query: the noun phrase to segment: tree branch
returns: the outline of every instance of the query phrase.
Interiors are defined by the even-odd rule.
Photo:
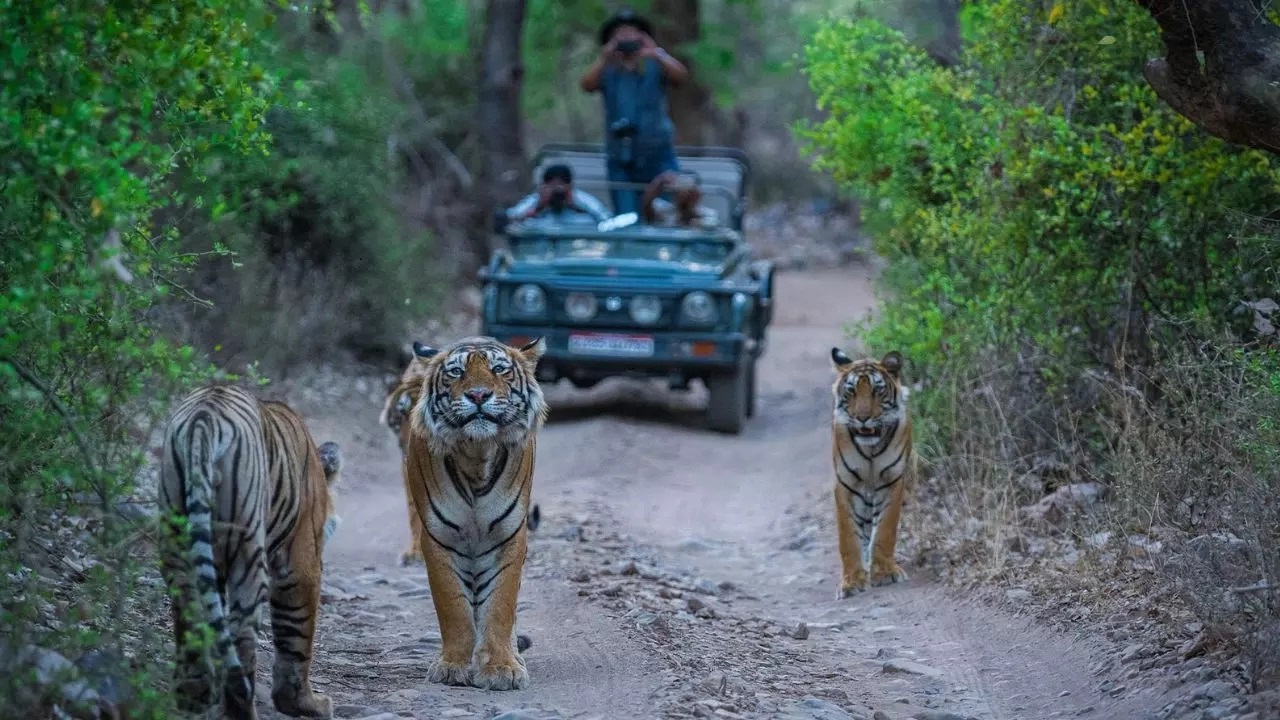
[[[1159,97],[1180,114],[1208,132],[1231,143],[1280,154],[1280,28],[1269,21],[1253,0],[1134,0],[1150,13],[1160,27],[1166,57],[1149,60],[1144,70],[1145,78]]]
[[[8,357],[0,357],[0,362],[4,362],[14,368],[19,377],[41,393],[62,419],[71,435],[92,475],[96,479],[100,476],[89,445],[72,416],[53,391],[37,376],[21,362]]]

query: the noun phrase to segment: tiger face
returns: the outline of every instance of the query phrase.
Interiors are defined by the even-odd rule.
[[[879,361],[868,359],[853,360],[838,348],[833,348],[831,355],[837,374],[833,389],[835,400],[833,420],[835,424],[849,428],[857,444],[872,446],[880,443],[886,433],[892,433],[905,417],[906,390],[901,386],[900,373],[903,357],[896,351],[889,352]]]
[[[547,410],[543,394],[534,376],[537,362],[545,351],[545,341],[540,338],[517,350],[487,336],[462,339],[441,351],[415,342],[414,350],[417,357],[427,359],[419,401],[414,410],[415,426],[419,423],[436,444],[452,446],[464,441],[481,442],[495,441],[510,445],[519,445],[544,421]]]

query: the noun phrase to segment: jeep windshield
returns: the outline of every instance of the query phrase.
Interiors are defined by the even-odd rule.
[[[734,248],[733,242],[717,239],[572,237],[535,236],[510,239],[510,251],[514,259],[521,262],[539,262],[550,263],[563,260],[642,261],[714,266],[722,264]]]

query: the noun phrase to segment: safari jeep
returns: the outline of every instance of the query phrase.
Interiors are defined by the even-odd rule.
[[[708,426],[714,430],[737,434],[755,409],[757,362],[766,349],[766,330],[772,318],[773,265],[768,261],[755,260],[741,233],[749,166],[743,153],[728,148],[676,148],[682,172],[696,173],[703,195],[702,204],[715,211],[722,227],[662,227],[640,223],[633,212],[599,223],[558,223],[543,217],[499,226],[506,239],[480,274],[483,290],[482,333],[516,345],[543,335],[548,347],[536,371],[540,383],[567,380],[584,389],[612,376],[665,378],[673,390],[687,390],[691,380],[699,380],[709,389]],[[535,183],[547,165],[563,162],[572,168],[575,186],[609,203],[611,183],[605,180],[605,157],[600,146],[551,144],[541,149],[534,166]]]

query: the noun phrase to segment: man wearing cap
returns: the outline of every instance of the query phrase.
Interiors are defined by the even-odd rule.
[[[537,192],[531,193],[505,212],[509,220],[520,220],[541,216],[548,213],[554,218],[561,221],[590,221],[599,222],[610,218],[610,213],[601,201],[589,193],[573,188],[571,167],[561,164],[547,166],[543,173],[542,183]]]
[[[668,112],[666,92],[668,86],[681,84],[689,75],[686,67],[655,43],[652,26],[647,19],[625,8],[607,20],[600,29],[599,38],[602,49],[600,56],[581,78],[580,85],[585,92],[600,92],[604,103],[606,132],[607,177],[612,182],[648,184],[662,173],[679,169],[673,144],[674,128]],[[638,211],[638,190],[611,188],[610,192],[616,214]]]

